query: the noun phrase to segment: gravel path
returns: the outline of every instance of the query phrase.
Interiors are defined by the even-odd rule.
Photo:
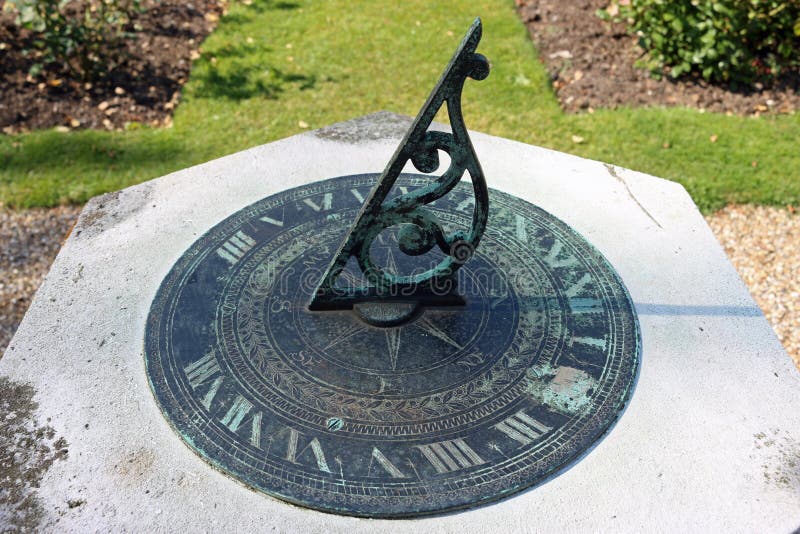
[[[747,206],[730,206],[706,219],[783,343],[796,364],[800,369],[800,216],[787,209]],[[51,209],[38,209],[23,211],[0,210],[0,355],[4,351],[67,233],[75,223],[81,207],[60,207]]]
[[[734,265],[796,365],[800,368],[800,214],[793,208],[783,209],[754,206],[729,206],[706,219]]]
[[[48,209],[37,209],[21,211],[0,210],[0,355],[4,352],[23,315],[27,309],[36,290],[47,272],[67,233],[73,226],[81,209],[80,207],[71,206]]]

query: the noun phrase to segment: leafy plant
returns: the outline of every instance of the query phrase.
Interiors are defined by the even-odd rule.
[[[111,71],[121,60],[121,39],[132,37],[132,32],[125,30],[134,14],[141,11],[140,0],[7,0],[3,8],[16,13],[15,23],[32,32],[32,38],[24,51],[35,59],[29,73],[35,77],[47,66],[64,67],[75,77],[86,80],[99,78]]]
[[[691,0],[630,0],[615,2],[608,9],[597,12],[602,18],[627,21],[631,31],[639,37],[639,44],[648,53],[639,63],[657,77],[665,73],[674,78],[693,73],[711,82],[730,82],[734,84],[751,84],[756,81],[769,81],[785,70],[800,67],[800,0],[721,0],[713,1]]]

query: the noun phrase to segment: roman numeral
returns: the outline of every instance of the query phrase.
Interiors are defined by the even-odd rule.
[[[310,447],[315,458],[318,468],[322,471],[329,473],[331,472],[326,460],[324,453],[318,438],[314,437],[308,445],[298,452],[299,437],[303,435],[293,428],[289,427],[289,440],[287,449],[286,460],[293,463],[298,464],[297,458],[300,456]]]
[[[217,254],[224,259],[231,265],[235,264],[256,244],[255,240],[240,230],[226,241],[221,247],[216,250]]]
[[[446,441],[424,445],[416,446],[436,470],[440,474],[471,467],[485,463],[485,461],[460,438],[454,440]]]
[[[222,373],[215,356],[215,352],[213,350],[197,361],[183,368],[191,387],[195,390],[209,379],[217,374]],[[218,391],[223,381],[223,376],[217,376],[201,402],[204,407],[209,410],[212,402]]]
[[[563,248],[563,243],[560,241],[555,241],[553,246],[543,260],[552,268],[563,267],[572,265],[575,261],[573,257],[567,254],[566,259],[558,259],[558,257],[561,253]]]
[[[532,418],[520,410],[493,427],[520,443],[520,446],[528,445],[553,428],[543,424]]]
[[[236,395],[233,403],[230,407],[225,415],[220,422],[228,428],[232,432],[236,432],[241,424],[243,419],[250,411],[253,407],[252,403],[240,395]]]
[[[251,430],[251,436],[250,441],[252,445],[258,448],[261,448],[260,442],[261,440],[261,426],[263,415],[261,411],[260,411],[253,415]]]
[[[271,224],[275,226],[282,227],[284,226],[284,223],[283,219],[284,215],[282,213],[282,217],[281,220],[275,219],[271,217],[265,215],[261,217],[260,218],[261,221]]]
[[[351,189],[351,192],[358,201],[362,203],[365,201],[365,198],[358,190],[354,188],[355,189]]]
[[[377,447],[373,447],[372,458],[368,472],[368,477],[371,470],[372,460],[374,460],[393,478],[405,478],[405,476]]]
[[[324,210],[326,211],[331,209],[332,205],[332,193],[324,193],[321,206],[312,200],[307,198],[302,201],[310,207],[315,211],[319,212]]]
[[[524,217],[520,215],[516,215],[516,223],[515,232],[517,239],[527,244],[528,238],[527,231],[525,225],[526,221]]]
[[[606,350],[607,343],[605,337],[601,339],[592,337],[572,337],[569,344],[579,343],[581,344],[599,348],[601,350]]]
[[[577,282],[564,291],[565,295],[570,299],[575,298],[591,281],[591,276],[589,273],[585,273]]]
[[[570,298],[568,301],[570,308],[573,314],[595,313],[599,313],[603,312],[603,305],[601,300],[594,298]]]
[[[470,196],[463,200],[457,205],[456,210],[459,211],[465,211],[469,208],[473,208],[475,203],[474,197]]]

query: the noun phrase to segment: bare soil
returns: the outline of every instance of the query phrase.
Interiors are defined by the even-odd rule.
[[[23,51],[30,46],[33,35],[15,25],[13,14],[2,10],[4,0],[0,0],[0,109],[0,129],[8,134],[39,128],[57,127],[75,129],[79,128],[122,129],[128,123],[144,123],[156,126],[169,126],[173,109],[178,102],[181,88],[187,79],[193,59],[199,57],[199,46],[216,25],[224,8],[224,0],[144,0],[145,11],[132,19],[127,30],[132,31],[135,25],[141,28],[132,39],[125,40],[122,63],[104,78],[90,83],[72,78],[63,66],[51,66],[35,78],[29,75],[29,70],[35,59]]]
[[[615,108],[621,106],[682,106],[712,111],[749,115],[765,113],[791,113],[800,108],[800,71],[785,73],[771,88],[759,84],[746,91],[738,91],[727,86],[711,85],[701,79],[689,77],[675,81],[667,77],[657,80],[651,78],[648,72],[633,66],[644,52],[637,44],[635,36],[629,35],[624,24],[606,22],[596,16],[596,12],[609,6],[609,0],[517,0],[518,13],[538,48],[548,71],[555,91],[564,109],[573,112],[598,108]]]

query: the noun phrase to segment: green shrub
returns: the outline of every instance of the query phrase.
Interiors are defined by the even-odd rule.
[[[120,62],[122,55],[121,39],[132,36],[125,28],[135,13],[141,10],[139,0],[7,0],[3,8],[16,13],[15,24],[32,32],[32,38],[24,51],[35,59],[30,74],[36,76],[46,67],[65,68],[74,77],[85,80],[95,79],[108,73]]]
[[[666,73],[675,78],[692,73],[712,82],[730,82],[734,84],[751,84],[756,81],[769,81],[785,70],[800,67],[800,0],[723,0],[719,1],[687,0],[631,0],[623,5],[617,3],[613,12],[617,10],[616,20],[626,20],[632,32],[639,36],[639,44],[648,53],[640,63],[656,77]],[[600,11],[601,18],[610,18],[609,11]]]

